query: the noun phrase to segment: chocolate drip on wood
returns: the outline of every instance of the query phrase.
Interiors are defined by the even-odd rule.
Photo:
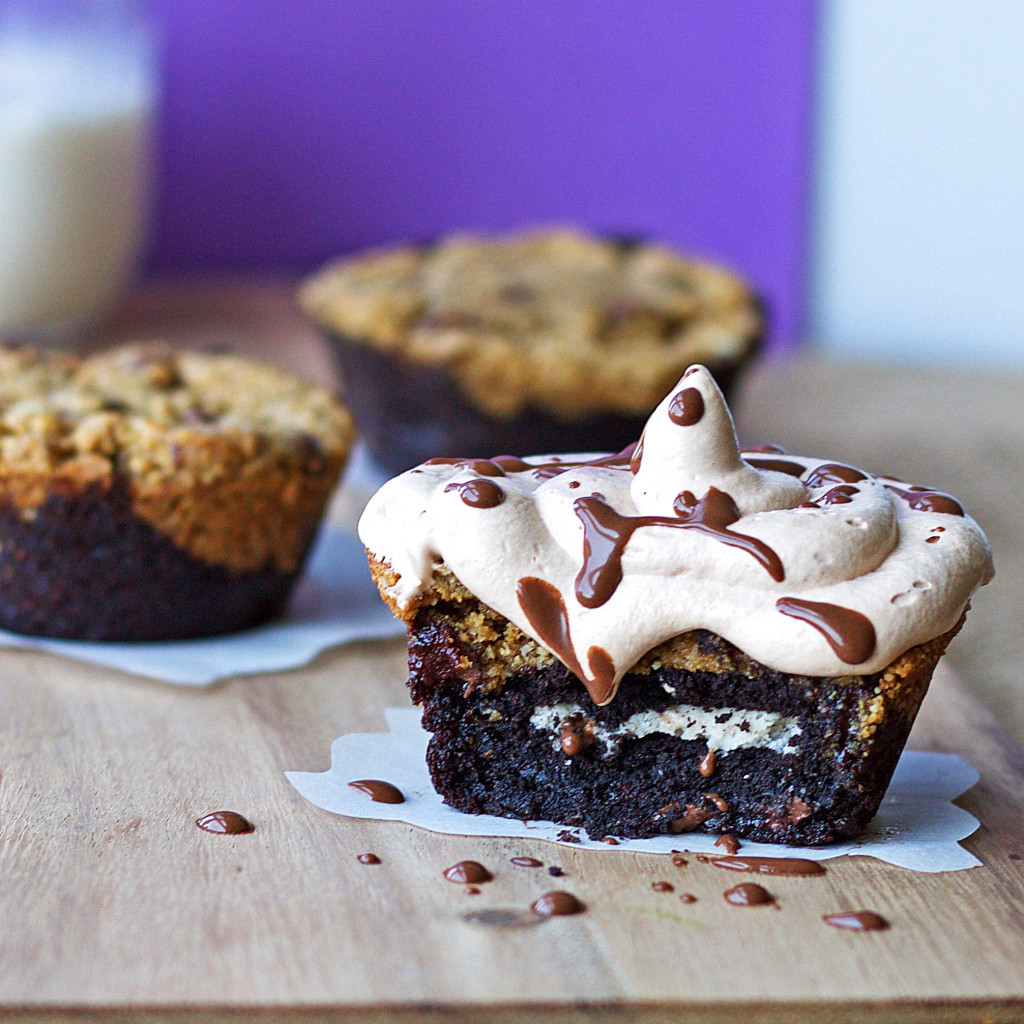
[[[653,891],[661,893],[670,893],[674,891],[674,886],[670,883],[666,881],[656,881],[650,884]]]
[[[889,922],[884,918],[876,913],[869,911],[859,911],[833,914],[822,916],[825,923],[837,928],[855,931],[862,931],[885,930],[890,927]]]
[[[777,876],[802,877],[820,876],[826,874],[826,868],[818,862],[800,858],[774,858],[751,856],[713,858],[710,862],[713,866],[732,870]]]
[[[371,779],[349,781],[348,786],[366,795],[374,802],[389,804],[400,804],[405,802],[404,794],[392,784],[386,781]]]
[[[205,831],[216,834],[228,834],[235,835],[253,833],[256,827],[244,817],[236,812],[230,811],[215,811],[202,816],[196,820],[196,825]]]
[[[738,906],[757,906],[773,903],[774,899],[768,891],[755,883],[742,883],[724,892],[724,897],[730,904]]]
[[[668,415],[672,422],[680,426],[692,426],[699,422],[703,417],[705,410],[704,398],[699,390],[691,387],[683,389],[674,395],[668,407]]]
[[[497,507],[505,500],[505,494],[501,487],[489,480],[479,478],[467,481],[450,483],[443,488],[445,492],[457,491],[465,504],[473,508],[486,509]]]
[[[574,915],[584,912],[586,908],[582,902],[570,893],[562,891],[555,891],[544,894],[531,905],[534,912],[543,917],[562,916]]]
[[[494,878],[487,868],[478,862],[470,860],[465,860],[456,863],[444,871],[444,876],[448,881],[459,884],[480,884],[490,881]]]
[[[535,868],[543,866],[543,862],[541,860],[527,856],[518,856],[510,858],[510,862],[515,865],[525,867]]]
[[[810,601],[794,597],[784,597],[776,600],[776,607],[782,614],[806,622],[821,633],[837,656],[848,664],[854,665],[864,662],[872,656],[876,647],[875,629],[869,619],[861,613],[828,603]]]
[[[360,864],[367,865],[377,865],[381,864],[380,858],[376,855],[372,853],[363,853],[358,855],[357,859]]]

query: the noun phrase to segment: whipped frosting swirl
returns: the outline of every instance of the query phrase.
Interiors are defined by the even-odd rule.
[[[411,608],[427,592],[436,566],[442,561],[470,592],[543,645],[579,676],[598,705],[610,702],[623,675],[648,651],[671,637],[700,627],[718,634],[758,661],[781,672],[813,676],[858,675],[879,671],[907,650],[953,628],[974,591],[993,577],[990,548],[979,526],[947,495],[829,461],[766,452],[740,452],[730,411],[707,368],[694,365],[652,414],[638,445],[617,455],[578,455],[432,460],[388,482],[370,500],[358,528],[366,548],[399,575],[390,597],[402,608]]]

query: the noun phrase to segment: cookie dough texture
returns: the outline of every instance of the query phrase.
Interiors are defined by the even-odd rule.
[[[125,614],[143,600],[164,604],[168,587],[189,590],[208,607],[189,614],[173,600],[164,608],[166,615],[189,618],[189,628],[167,621],[156,631],[166,636],[222,632],[217,622],[232,589],[248,587],[259,606],[257,576],[274,582],[275,599],[254,617],[258,620],[279,609],[302,563],[354,437],[350,416],[329,393],[275,369],[231,355],[172,352],[160,345],[132,345],[85,358],[14,348],[0,351],[0,625],[25,632],[104,639],[151,639],[154,623],[140,632],[130,622],[90,628],[89,603],[124,603]],[[249,623],[243,610],[236,609],[230,627]],[[110,620],[110,611],[97,607],[93,616]],[[135,565],[136,580],[125,578],[128,565]]]
[[[745,283],[727,270],[650,243],[627,243],[566,230],[549,230],[497,238],[453,236],[432,245],[389,249],[338,261],[306,283],[299,298],[307,312],[333,334],[415,366],[441,368],[453,376],[471,404],[488,415],[509,419],[529,408],[572,421],[597,413],[645,416],[690,363],[730,369],[753,353],[765,329],[760,302]]]

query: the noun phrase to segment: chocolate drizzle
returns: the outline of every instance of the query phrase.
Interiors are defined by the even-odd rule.
[[[957,500],[945,493],[923,489],[915,489],[905,490],[886,484],[886,488],[908,503],[909,507],[914,510],[927,512],[942,513],[962,517],[966,514]]]
[[[823,463],[812,470],[804,481],[809,488],[815,488],[828,484],[854,483],[868,479],[867,474],[853,467],[839,463]]]
[[[751,856],[716,857],[709,862],[714,866],[731,870],[755,873],[772,876],[804,877],[819,876],[826,874],[826,868],[818,862],[800,858],[774,858]]]
[[[510,858],[510,862],[515,865],[523,867],[537,868],[543,866],[543,862],[539,859],[527,856],[518,856]]]
[[[848,664],[854,665],[864,662],[873,655],[876,645],[875,629],[869,619],[861,613],[828,603],[810,601],[794,597],[784,597],[776,600],[776,607],[782,614],[806,622],[821,633],[837,656]]]
[[[584,529],[583,563],[575,583],[576,598],[583,607],[596,608],[608,602],[622,580],[622,557],[626,546],[637,529],[654,526],[693,530],[751,554],[777,582],[784,580],[784,570],[778,555],[761,540],[731,531],[729,527],[741,518],[731,496],[711,486],[704,497],[698,500],[689,490],[681,493],[674,504],[678,518],[659,516],[623,516],[596,495],[574,500],[573,508]]]
[[[256,827],[239,813],[231,811],[215,811],[202,816],[196,820],[196,825],[205,831],[216,834],[228,834],[235,835],[253,833]]]
[[[735,855],[739,850],[741,845],[738,839],[730,833],[726,833],[716,839],[714,846],[723,848],[730,855]]]
[[[704,414],[705,406],[702,394],[697,388],[690,387],[682,390],[674,395],[668,407],[668,415],[672,422],[680,426],[692,426],[699,422]]]
[[[744,455],[744,461],[756,469],[779,472],[799,478],[805,471],[806,467],[798,463],[784,459],[752,457]]]
[[[709,748],[704,756],[699,763],[698,770],[702,777],[709,778],[714,774],[717,758],[716,752],[713,748]]]
[[[490,480],[481,478],[476,478],[468,481],[449,483],[443,490],[447,492],[457,491],[465,504],[471,507],[479,509],[488,509],[497,507],[505,500],[505,494],[501,487]]]
[[[822,916],[825,923],[837,928],[855,931],[866,931],[885,930],[890,927],[889,922],[881,916],[871,911],[859,911],[833,914]]]
[[[366,779],[350,781],[347,786],[367,795],[373,802],[389,804],[400,804],[405,802],[405,797],[399,789],[390,783],[380,780]]]

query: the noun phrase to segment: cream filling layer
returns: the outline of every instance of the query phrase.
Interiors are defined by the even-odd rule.
[[[691,705],[681,704],[659,711],[650,710],[633,714],[619,726],[612,728],[593,722],[588,731],[604,746],[606,755],[611,753],[623,739],[637,739],[656,734],[663,734],[683,740],[700,740],[721,755],[743,748],[766,748],[783,755],[796,752],[795,740],[803,733],[795,718],[764,711],[726,707],[710,710]],[[531,725],[537,730],[551,733],[553,748],[560,749],[561,730],[566,724],[588,721],[587,713],[576,703],[561,702],[554,705],[538,706],[531,716]]]

